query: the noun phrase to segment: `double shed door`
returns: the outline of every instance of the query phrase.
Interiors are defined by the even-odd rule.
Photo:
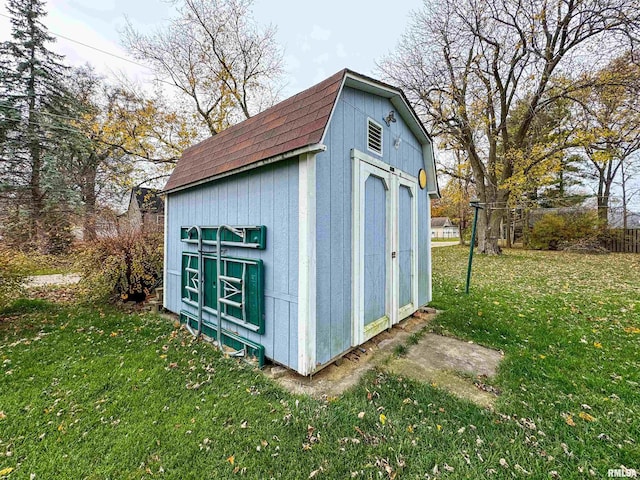
[[[352,333],[352,344],[358,345],[412,314],[417,308],[418,284],[417,260],[418,256],[417,227],[418,212],[417,203],[417,179],[397,170],[360,152],[354,151],[354,253],[353,257],[354,273],[354,309]]]

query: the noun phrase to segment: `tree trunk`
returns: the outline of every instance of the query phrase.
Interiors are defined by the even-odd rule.
[[[41,148],[38,127],[36,122],[35,88],[32,79],[30,79],[28,91],[32,93],[29,102],[29,107],[27,133],[30,162],[29,192],[30,202],[29,208],[30,224],[30,234],[31,240],[39,250],[45,249],[44,226],[44,197],[41,186],[41,176],[43,165]]]
[[[498,255],[503,252],[498,244],[498,239],[500,235],[500,225],[502,218],[501,210],[493,208],[496,205],[504,205],[509,195],[503,191],[497,191],[491,188],[485,186],[478,189],[478,194],[482,208],[478,213],[477,237],[478,241],[478,252],[483,254]]]
[[[505,217],[506,231],[506,247],[510,249],[511,247],[512,249],[511,227],[511,213],[509,208],[507,206],[506,211]]]
[[[31,142],[29,148],[31,159],[31,173],[29,181],[29,191],[30,201],[29,210],[31,226],[31,239],[40,250],[45,247],[43,214],[44,212],[44,205],[43,196],[40,183],[42,166],[41,152],[39,144],[37,140]]]
[[[605,180],[603,187],[603,192],[598,194],[597,203],[598,214],[598,218],[602,227],[607,227],[608,225],[609,202],[611,183]]]
[[[522,214],[523,218],[522,235],[523,235],[522,240],[524,248],[528,248],[530,244],[531,229],[530,228],[530,208],[526,206]]]
[[[627,231],[628,223],[627,198],[627,190],[626,186],[627,180],[625,176],[624,161],[621,164],[621,174],[622,180],[621,184],[622,192],[622,197],[623,219],[623,229]]]
[[[480,253],[492,255],[498,255],[502,253],[502,251],[498,243],[499,232],[501,219],[501,215],[496,212],[496,210],[490,209],[485,207],[485,209],[479,212],[478,227],[478,252]]]
[[[82,192],[84,203],[83,236],[83,241],[88,242],[95,241],[97,238],[96,225],[96,195],[95,190],[97,173],[95,165],[95,162],[89,162],[90,165],[88,166],[83,178]]]

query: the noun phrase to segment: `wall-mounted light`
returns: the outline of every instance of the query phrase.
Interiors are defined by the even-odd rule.
[[[392,109],[384,119],[385,122],[388,127],[389,127],[391,123],[395,123],[396,121],[395,114],[393,110]]]

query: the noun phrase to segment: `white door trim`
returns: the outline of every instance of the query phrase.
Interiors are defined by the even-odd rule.
[[[164,224],[163,247],[164,258],[163,259],[163,307],[166,309],[168,305],[167,300],[170,294],[168,282],[168,254],[169,256],[168,247],[169,243],[168,239],[169,233],[168,225],[169,211],[169,199],[170,195],[164,195]]]
[[[418,227],[418,190],[417,179],[411,179],[400,176],[397,183],[396,196],[399,200],[400,186],[404,186],[408,187],[412,197],[411,206],[411,262],[411,303],[404,305],[398,305],[398,322],[415,312],[418,307],[418,260],[419,256]],[[396,228],[397,241],[395,245],[399,245],[399,228]],[[397,297],[399,298],[399,289]],[[398,199],[397,205],[400,204]]]
[[[352,185],[353,192],[352,201],[352,269],[353,274],[352,291],[352,342],[352,346],[360,345],[372,336],[406,318],[417,310],[419,293],[418,288],[418,183],[417,178],[395,169],[387,164],[353,148],[351,154],[353,168]],[[374,329],[376,333],[364,335],[364,229],[365,196],[364,187],[367,177],[372,174],[386,181],[387,192],[386,207],[386,259],[387,286],[385,297],[387,320],[377,320]],[[411,263],[411,303],[403,306],[399,305],[399,257],[398,253],[399,239],[399,197],[401,185],[408,187],[412,196],[411,231],[412,258]]]
[[[394,262],[388,261],[392,254],[393,244],[394,218],[394,197],[392,188],[394,176],[388,171],[363,162],[360,169],[360,188],[362,213],[365,211],[365,185],[368,178],[374,176],[381,179],[386,190],[385,199],[385,270],[386,274],[385,297],[385,315],[374,321],[365,328],[364,321],[364,234],[365,227],[364,220],[361,216],[359,225],[360,233],[360,242],[359,261],[361,309],[359,317],[360,337],[362,343],[388,328],[393,324],[395,316],[394,273]]]
[[[378,167],[371,162],[363,161],[363,156],[372,159],[368,155],[353,149],[351,155],[353,162],[352,230],[352,268],[353,272],[352,293],[352,346],[360,345],[373,336],[391,326],[394,314],[393,304],[394,298],[392,285],[393,273],[393,263],[388,261],[385,262],[387,284],[385,290],[385,316],[371,323],[369,329],[365,333],[364,320],[364,232],[365,227],[363,217],[365,210],[365,183],[369,176],[373,175],[382,179],[387,192],[386,196],[385,255],[387,259],[391,257],[392,248],[393,216],[392,176],[388,168],[384,169]]]

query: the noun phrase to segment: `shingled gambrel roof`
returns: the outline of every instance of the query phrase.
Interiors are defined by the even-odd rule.
[[[257,166],[262,163],[294,156],[307,151],[322,151],[327,148],[321,144],[334,107],[344,85],[388,98],[422,144],[432,144],[430,137],[402,91],[390,85],[347,69],[343,69],[325,80],[240,123],[233,126],[185,150],[164,189],[166,194]],[[428,157],[428,190],[430,195],[440,197],[432,148]]]
[[[318,84],[287,99],[264,111],[209,138],[185,151],[176,166],[164,190],[168,191],[203,181],[209,178],[244,167],[272,157],[320,142],[339,92],[346,70],[342,70]]]

